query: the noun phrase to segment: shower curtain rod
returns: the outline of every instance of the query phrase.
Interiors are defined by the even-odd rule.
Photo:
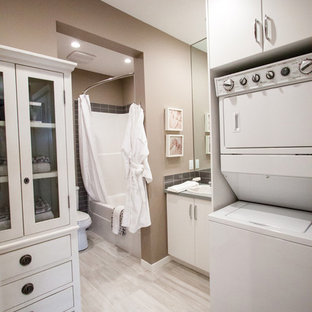
[[[90,86],[83,91],[84,96],[89,90],[91,90],[93,88],[109,82],[120,79],[129,77],[134,76],[134,73],[129,73],[131,74],[128,74],[117,76],[112,77],[99,81],[96,83]]]

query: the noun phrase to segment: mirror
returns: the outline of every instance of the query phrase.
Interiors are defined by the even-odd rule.
[[[203,170],[210,169],[210,117],[208,95],[208,77],[207,54],[207,42],[206,38],[191,46],[191,64],[192,86],[193,117],[193,121],[194,163],[194,170]]]

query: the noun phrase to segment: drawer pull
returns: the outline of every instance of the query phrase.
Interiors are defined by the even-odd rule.
[[[34,289],[34,285],[32,283],[29,283],[25,284],[22,288],[22,290],[21,290],[23,294],[27,295],[32,293]]]
[[[26,266],[30,264],[32,260],[32,259],[31,255],[27,254],[23,256],[19,259],[21,260],[19,261],[22,266]]]

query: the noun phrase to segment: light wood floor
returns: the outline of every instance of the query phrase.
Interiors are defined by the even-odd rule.
[[[175,262],[171,262],[165,265],[156,272],[150,272],[144,269],[140,264],[140,260],[131,256],[126,252],[106,241],[92,232],[88,230],[89,247],[86,251],[80,252],[81,289],[82,299],[82,308],[83,312],[175,312],[209,312],[209,283],[208,278]]]

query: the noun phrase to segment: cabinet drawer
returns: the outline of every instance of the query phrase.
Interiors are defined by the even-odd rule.
[[[20,274],[26,273],[39,268],[70,257],[71,253],[70,234],[66,236],[28,247],[17,250],[1,255],[0,256],[0,281],[2,281]],[[29,256],[31,256],[31,260],[29,264],[26,262],[30,260]],[[23,263],[24,265],[20,264]]]
[[[71,282],[72,282],[72,266],[71,261],[66,263],[33,275],[0,287],[1,298],[0,307],[1,312],[18,305],[28,301],[55,289]],[[25,294],[21,291],[24,290],[26,285],[28,285],[28,290],[31,289],[31,284],[34,289],[27,294]]]
[[[63,312],[73,307],[73,291],[72,287],[71,287],[52,295],[37,302],[17,311],[18,312],[43,312],[41,311],[48,312]]]

